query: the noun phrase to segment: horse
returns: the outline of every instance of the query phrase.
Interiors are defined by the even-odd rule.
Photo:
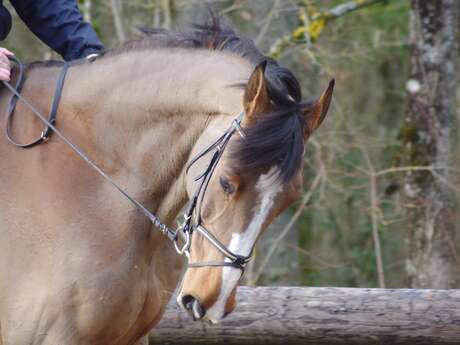
[[[166,306],[177,286],[177,303],[195,319],[217,323],[234,310],[236,288],[255,243],[267,226],[298,197],[302,189],[302,164],[304,148],[309,138],[324,120],[332,98],[334,80],[314,101],[302,102],[300,84],[290,71],[259,52],[251,40],[240,37],[228,26],[214,22],[187,32],[156,30],[110,51],[90,62],[70,64],[58,109],[56,127],[83,151],[118,184],[169,227],[175,227],[176,217],[189,199],[194,199],[195,206],[188,220],[195,230],[179,252],[187,253],[187,261],[177,254],[173,245],[144,214],[57,137],[28,150],[16,148],[3,138],[0,145],[0,345],[42,344],[59,345],[85,344],[110,345],[144,344],[148,333],[160,320]],[[21,95],[43,113],[48,111],[61,64],[47,62],[27,64],[25,81]],[[10,130],[17,141],[28,141],[43,129],[43,124],[22,101],[18,101]],[[3,87],[0,91],[0,108],[5,109],[12,93]]]

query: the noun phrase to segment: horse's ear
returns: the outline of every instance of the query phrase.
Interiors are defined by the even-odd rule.
[[[329,84],[327,88],[318,99],[313,102],[303,109],[303,112],[306,117],[306,129],[307,133],[305,133],[307,137],[321,125],[326,116],[331,102],[335,81],[336,80],[332,79]]]
[[[258,115],[264,112],[268,111],[270,104],[267,87],[267,82],[264,75],[266,66],[266,61],[264,61],[255,68],[248,81],[244,94],[243,103],[245,114],[245,118],[251,121],[255,119]]]

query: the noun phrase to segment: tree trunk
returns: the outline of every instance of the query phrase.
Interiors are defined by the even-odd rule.
[[[238,305],[234,313],[218,325],[209,325],[203,322],[193,322],[185,312],[179,310],[175,303],[170,303],[161,322],[150,334],[150,344],[200,345],[219,344],[235,345],[286,344],[333,345],[337,344],[350,345],[360,344],[371,345],[375,344],[396,345],[421,345],[460,344],[460,290],[427,290],[393,289],[273,287],[239,287],[238,292]]]
[[[454,288],[460,286],[460,261],[458,255],[458,237],[455,218],[458,211],[454,191],[457,187],[453,170],[458,152],[456,145],[457,133],[456,102],[457,78],[457,55],[458,3],[454,0],[442,0],[434,1],[412,0],[410,31],[411,36],[410,75],[407,86],[409,101],[409,113],[402,131],[404,146],[404,164],[410,166],[433,166],[433,171],[415,171],[407,173],[405,180],[405,192],[407,204],[407,226],[408,256],[406,267],[411,286],[415,288]]]

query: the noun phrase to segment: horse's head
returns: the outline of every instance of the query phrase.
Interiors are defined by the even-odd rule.
[[[189,257],[189,263],[177,301],[184,308],[196,319],[206,319],[212,322],[218,322],[234,309],[236,287],[242,275],[245,261],[249,258],[256,241],[267,226],[298,197],[302,189],[302,157],[305,145],[310,135],[324,121],[332,96],[334,81],[316,101],[305,103],[300,102],[300,92],[293,96],[288,84],[283,89],[266,78],[265,69],[267,64],[263,63],[254,70],[245,88],[242,107],[244,112],[240,127],[237,123],[231,126],[227,119],[223,129],[223,117],[211,123],[195,145],[194,156],[209,147],[219,137],[220,155],[213,147],[204,155],[192,163],[186,178],[187,191],[190,197],[198,196],[192,224],[198,225],[193,229]],[[214,163],[210,163],[214,154]]]

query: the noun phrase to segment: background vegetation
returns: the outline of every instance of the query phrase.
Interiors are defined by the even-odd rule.
[[[406,89],[410,67],[410,22],[411,2],[404,0],[372,1],[324,0],[217,0],[213,1],[173,0],[144,0],[120,1],[84,0],[79,2],[86,19],[91,21],[108,49],[139,34],[136,27],[147,26],[187,29],[194,23],[201,23],[207,16],[206,3],[227,18],[240,34],[253,38],[264,53],[276,56],[279,61],[293,70],[303,86],[304,99],[317,96],[332,77],[336,78],[336,90],[332,107],[326,122],[313,138],[305,156],[305,192],[303,197],[271,227],[256,251],[256,262],[248,269],[247,284],[282,284],[303,285],[408,287],[409,283],[407,272],[408,263],[407,209],[411,207],[405,198],[404,191],[406,173],[420,164],[407,164],[404,147],[407,134],[408,98]],[[12,33],[4,44],[24,60],[48,59],[54,54],[33,36],[16,16]],[[372,3],[359,9],[332,17],[327,11],[349,3]],[[455,178],[448,182],[457,196],[459,183]],[[451,168],[457,169],[460,152],[457,145],[457,160]],[[458,242],[453,241],[457,251]]]

